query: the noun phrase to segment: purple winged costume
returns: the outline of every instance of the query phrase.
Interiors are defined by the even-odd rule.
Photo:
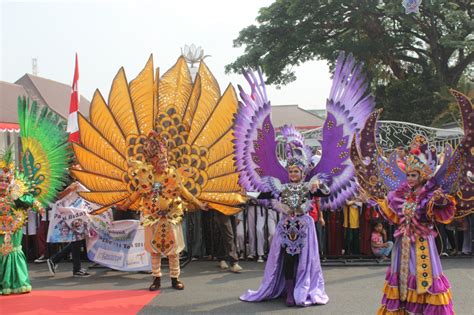
[[[359,183],[378,207],[379,211],[388,222],[397,225],[391,263],[386,275],[381,306],[376,314],[454,314],[453,306],[449,282],[443,271],[434,238],[436,234],[434,227],[436,222],[447,224],[455,217],[461,217],[474,212],[473,185],[468,176],[472,173],[472,155],[467,153],[472,151],[474,130],[472,104],[466,96],[451,89],[458,102],[463,119],[465,135],[461,143],[455,150],[448,144],[445,149],[443,161],[438,165],[436,149],[429,147],[426,138],[417,135],[414,142],[419,144],[417,148],[418,154],[425,157],[423,163],[413,164],[414,158],[413,153],[405,162],[406,171],[410,172],[409,164],[417,166],[411,168],[411,172],[417,171],[422,175],[426,166],[433,175],[416,191],[409,187],[406,175],[398,166],[396,153],[392,153],[388,160],[379,155],[375,135],[376,122],[380,112],[372,112],[360,134],[360,142],[359,146],[353,141],[351,148],[351,159],[354,164]],[[433,196],[438,188],[445,194],[440,200],[436,200]]]
[[[329,299],[325,291],[324,282],[320,261],[314,221],[307,213],[308,207],[312,206],[310,198],[307,203],[303,206],[305,213],[297,216],[292,216],[285,213],[277,203],[273,202],[273,208],[282,213],[282,217],[278,223],[271,245],[266,265],[262,282],[259,289],[256,291],[249,290],[239,298],[242,300],[251,302],[275,299],[281,296],[288,295],[284,272],[284,256],[285,252],[297,255],[298,259],[293,286],[293,296],[295,305],[306,306],[314,304],[326,304]],[[290,186],[297,186],[292,184],[285,184],[282,188],[283,192]]]
[[[403,236],[405,233],[407,217],[404,213],[404,205],[411,190],[407,183],[403,183],[396,190],[389,193],[387,197],[388,207],[381,208],[381,213],[393,224],[399,225],[395,235],[395,243],[393,249],[391,265],[387,270],[383,293],[382,304],[377,314],[389,314],[393,312],[405,311],[410,314],[454,314],[449,282],[443,271],[435,242],[436,234],[433,229],[432,221],[446,223],[452,220],[455,210],[453,199],[447,201],[446,205],[433,207],[430,214],[429,205],[434,191],[438,186],[435,180],[430,180],[424,186],[416,197],[417,203],[414,217],[411,221],[413,234],[409,235],[410,239],[407,249],[410,253],[406,268],[406,277],[403,270],[404,262]],[[406,298],[401,298],[405,292]]]
[[[356,192],[355,172],[349,158],[350,147],[353,136],[359,130],[374,107],[373,97],[367,93],[367,80],[361,70],[362,66],[356,63],[351,55],[346,57],[342,52],[338,59],[334,75],[333,84],[327,103],[327,116],[323,128],[322,155],[320,162],[312,169],[305,169],[306,179],[301,183],[289,183],[289,174],[276,155],[277,142],[270,116],[271,109],[260,70],[257,76],[250,71],[244,73],[252,91],[249,95],[239,86],[241,101],[235,124],[235,147],[237,168],[240,172],[239,182],[247,191],[272,192],[274,200],[272,204],[275,209],[283,213],[272,241],[263,279],[257,292],[250,290],[241,296],[240,300],[252,302],[274,299],[287,294],[287,305],[291,294],[294,299],[293,303],[300,306],[327,303],[329,299],[325,291],[314,221],[307,213],[312,201],[311,194],[299,208],[299,213],[285,211],[285,207],[290,206],[291,200],[296,200],[283,195],[297,194],[300,189],[311,187],[309,183],[315,180],[328,186],[329,196],[325,193],[321,200],[321,209],[326,210],[334,210]],[[304,138],[293,127],[284,127],[280,130],[286,142],[285,147],[286,158],[297,158],[304,161],[309,165],[311,151],[304,145]],[[290,280],[286,274],[289,266],[296,266]],[[290,265],[287,260],[293,261]]]

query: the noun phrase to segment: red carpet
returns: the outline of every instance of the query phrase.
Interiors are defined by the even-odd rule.
[[[31,293],[18,295],[0,296],[0,312],[2,315],[13,314],[68,314],[72,315],[87,314],[96,314],[103,315],[107,314],[120,315],[136,314],[157,295],[159,291],[153,292],[141,290],[120,290],[66,291],[47,291],[33,290]]]

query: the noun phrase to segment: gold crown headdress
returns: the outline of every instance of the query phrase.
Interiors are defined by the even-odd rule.
[[[428,159],[426,155],[428,148],[428,141],[424,136],[416,135],[410,145],[410,152],[406,159],[405,165],[405,173],[416,171],[420,173],[421,177],[424,179],[428,179],[432,175],[433,171],[428,164]]]
[[[409,173],[415,171],[419,172],[421,176],[423,179],[427,179],[432,175],[432,171],[430,167],[426,163],[426,161],[423,161],[422,157],[412,154],[411,154],[407,157],[406,162],[405,173]]]

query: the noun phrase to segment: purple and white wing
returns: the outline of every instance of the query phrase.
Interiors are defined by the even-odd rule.
[[[357,189],[354,167],[350,159],[350,147],[354,136],[361,128],[375,105],[373,96],[369,94],[367,77],[362,71],[362,64],[356,62],[352,55],[346,56],[342,51],[338,57],[331,90],[326,106],[327,112],[327,117],[323,126],[322,155],[320,162],[308,173],[307,180],[318,174],[322,173],[330,176],[329,187],[332,194],[328,197],[321,198],[321,205],[323,209],[337,210],[349,198],[353,197]]]
[[[250,86],[250,94],[247,94],[241,86],[238,87],[241,99],[236,117],[234,131],[234,148],[236,156],[236,163],[237,169],[240,173],[239,178],[239,183],[246,191],[269,191],[268,182],[264,177],[275,177],[282,183],[288,182],[288,174],[285,168],[281,164],[276,153],[277,144],[275,131],[270,118],[271,110],[270,102],[267,97],[263,78],[260,69],[256,75],[250,71],[245,71],[244,75]]]

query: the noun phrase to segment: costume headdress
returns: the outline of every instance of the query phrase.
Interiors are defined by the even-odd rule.
[[[432,153],[431,149],[429,148],[427,139],[420,135],[416,135],[412,141],[410,147],[410,153],[406,159],[404,172],[407,173],[415,171],[419,172],[423,179],[427,179],[433,174],[433,170],[430,166],[428,155],[431,157]],[[436,166],[436,152],[434,156],[434,163]],[[433,158],[430,159],[433,160]]]
[[[2,173],[7,173],[11,172],[14,168],[13,156],[12,147],[10,146],[1,154],[0,155],[0,169],[4,172]]]
[[[421,155],[417,155],[411,154],[407,157],[406,162],[405,173],[408,173],[416,171],[420,173],[421,177],[424,179],[428,179],[433,172],[432,171],[430,167],[426,164],[426,160],[424,161]]]
[[[306,163],[301,159],[295,157],[291,157],[287,162],[286,168],[288,169],[291,167],[298,167],[301,171],[304,174],[307,167],[307,163]]]
[[[148,160],[156,156],[163,158],[167,157],[168,150],[167,149],[167,140],[162,137],[159,133],[152,129],[149,133],[147,138],[144,143],[143,149],[145,157]]]
[[[0,195],[5,194],[11,181],[12,176],[13,174],[14,164],[12,160],[12,151],[10,146],[4,153],[0,155]]]

